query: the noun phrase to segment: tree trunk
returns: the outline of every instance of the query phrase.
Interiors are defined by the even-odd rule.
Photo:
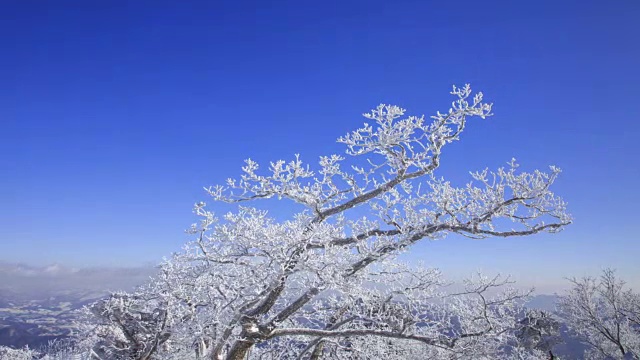
[[[251,340],[244,339],[242,340],[238,340],[234,345],[225,359],[229,360],[245,360],[251,347],[256,343]]]
[[[314,348],[314,349],[310,357],[310,360],[317,360],[321,359],[322,354],[324,350],[324,340],[321,340]]]

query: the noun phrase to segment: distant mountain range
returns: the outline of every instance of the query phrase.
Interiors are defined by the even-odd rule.
[[[152,268],[101,268],[77,269],[56,265],[43,266],[41,267],[0,262],[0,345],[9,346],[16,348],[27,345],[31,348],[38,349],[52,340],[67,337],[72,329],[76,315],[74,311],[105,296],[111,291],[123,290],[129,291],[146,282],[156,271]]]
[[[542,295],[537,295],[532,297],[525,305],[527,308],[534,309],[543,310],[549,312],[555,312],[556,303],[558,299],[558,296],[552,295],[540,294]]]

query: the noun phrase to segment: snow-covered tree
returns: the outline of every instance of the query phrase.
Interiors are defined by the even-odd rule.
[[[0,345],[0,359],[5,360],[30,360],[34,359],[37,354],[38,353],[27,347],[22,349],[13,349],[9,347],[3,346]]]
[[[459,139],[470,118],[491,116],[491,104],[484,103],[482,93],[472,96],[468,85],[450,92],[456,97],[448,111],[431,116],[406,116],[403,108],[384,104],[363,115],[371,122],[337,140],[346,146],[346,155],[321,156],[317,168],[305,165],[297,154],[292,161],[276,160],[262,173],[257,162],[247,159],[241,177],[206,189],[214,201],[236,204],[236,209],[217,218],[204,202],[196,204],[195,213],[202,219],[189,230],[195,239],[161,265],[161,274],[144,291],[163,307],[165,323],[138,324],[137,310],[113,317],[107,307],[97,316],[114,322],[95,329],[110,330],[99,335],[103,345],[124,340],[128,357],[139,358],[139,349],[152,350],[157,358],[256,359],[384,358],[489,359],[516,355],[507,346],[514,343],[519,300],[527,294],[510,289],[508,278],[476,276],[467,280],[460,291],[449,291],[437,270],[402,264],[396,258],[418,242],[457,234],[471,238],[526,236],[544,232],[557,232],[571,222],[563,201],[549,190],[561,170],[520,172],[514,159],[504,168],[474,172],[468,185],[457,188],[437,174],[443,148]],[[278,222],[259,206],[262,199],[281,199],[292,210],[290,219]],[[132,345],[140,340],[125,333],[129,325],[142,328],[144,345]],[[113,309],[124,309],[118,302]]]
[[[108,298],[96,302],[81,310],[82,320],[78,323],[77,336],[80,340],[76,345],[78,351],[82,352],[83,347],[96,358],[138,359],[143,360],[152,359],[159,349],[170,336],[168,329],[170,320],[167,311],[167,307],[160,297],[141,288],[135,293],[131,294],[120,292],[111,294]]]
[[[560,313],[571,329],[578,337],[582,341],[589,346],[586,358],[593,359],[640,359],[640,295],[629,289],[625,290],[625,282],[617,278],[614,271],[610,269],[605,269],[600,279],[592,277],[574,278],[569,279],[573,286],[567,295],[561,296],[558,305]]]
[[[554,315],[540,310],[530,310],[526,312],[525,317],[519,321],[520,328],[515,332],[520,346],[526,349],[535,349],[546,355],[545,358],[552,360],[557,359],[552,349],[557,345],[563,342],[560,332],[561,323]]]
[[[97,354],[95,352],[76,346],[79,344],[72,338],[64,338],[50,341],[47,345],[41,348],[39,352],[41,353],[38,359],[43,360],[93,360],[97,358]]]

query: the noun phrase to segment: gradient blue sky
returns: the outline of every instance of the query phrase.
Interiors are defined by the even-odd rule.
[[[195,201],[207,200],[202,188],[238,175],[246,157],[265,162],[298,154],[314,163],[319,155],[343,151],[334,139],[364,123],[360,114],[382,102],[401,105],[415,115],[448,109],[450,85],[469,82],[495,104],[495,117],[471,123],[461,141],[447,149],[440,174],[462,183],[468,179],[467,171],[500,166],[515,156],[527,171],[555,163],[565,171],[554,189],[568,201],[576,223],[559,235],[477,241],[456,238],[418,245],[411,256],[455,274],[479,268],[513,273],[519,280],[550,284],[570,275],[595,274],[604,266],[616,267],[631,282],[640,272],[637,230],[640,199],[639,91],[640,73],[640,2],[634,1],[309,1],[39,1],[12,0],[3,2],[0,27],[0,260],[37,264],[55,262],[75,266],[152,264],[179,248],[188,238],[183,232],[194,219],[190,208]]]

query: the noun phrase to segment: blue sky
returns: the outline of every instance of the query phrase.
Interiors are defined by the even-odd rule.
[[[154,264],[189,240],[184,231],[194,219],[190,208],[195,201],[207,200],[202,188],[236,176],[244,158],[266,161],[291,157],[295,152],[311,163],[320,155],[343,151],[334,139],[364,123],[360,114],[382,102],[400,105],[416,115],[448,109],[450,85],[469,83],[494,103],[495,117],[471,123],[460,142],[446,150],[440,174],[459,182],[468,180],[467,171],[500,166],[515,156],[527,171],[555,164],[565,170],[554,189],[568,201],[576,222],[564,232],[552,236],[476,241],[456,238],[417,246],[411,256],[455,274],[479,268],[512,273],[524,281],[552,283],[570,275],[595,274],[604,266],[616,267],[629,282],[640,270],[637,231],[640,167],[638,84],[640,80],[639,3],[635,1],[468,1],[370,1],[364,2],[246,1],[66,1],[44,2],[6,1],[0,14],[0,150],[0,260],[35,264],[56,262],[74,266]]]

